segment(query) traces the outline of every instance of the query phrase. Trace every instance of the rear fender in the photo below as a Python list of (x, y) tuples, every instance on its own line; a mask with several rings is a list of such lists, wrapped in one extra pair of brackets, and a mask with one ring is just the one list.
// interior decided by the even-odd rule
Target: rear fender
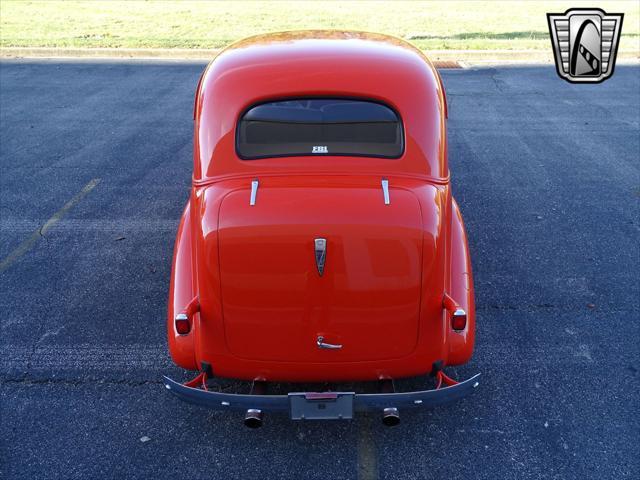
[(449, 352), (447, 364), (452, 365), (464, 364), (470, 360), (473, 352), (475, 337), (475, 307), (471, 260), (468, 247), (467, 237), (462, 217), (457, 202), (452, 197), (451, 224), (451, 256), (449, 294), (467, 314), (467, 326), (462, 332), (456, 332), (450, 328), (450, 318), (448, 318), (448, 338)]
[(194, 284), (192, 251), (191, 202), (188, 202), (182, 215), (178, 230), (175, 244), (170, 285), (167, 319), (167, 330), (169, 350), (173, 361), (182, 368), (196, 370), (197, 366), (194, 345), (194, 336), (199, 323), (196, 318), (192, 323), (192, 331), (186, 335), (179, 335), (175, 328), (175, 315), (183, 311), (195, 296), (196, 289)]

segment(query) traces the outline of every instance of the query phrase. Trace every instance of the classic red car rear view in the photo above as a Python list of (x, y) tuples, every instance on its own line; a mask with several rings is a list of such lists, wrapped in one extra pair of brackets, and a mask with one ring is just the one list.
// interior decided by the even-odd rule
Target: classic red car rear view
[[(203, 73), (196, 92), (193, 188), (178, 230), (169, 296), (168, 333), (170, 353), (178, 366), (200, 372), (192, 382), (181, 384), (165, 377), (165, 387), (183, 399), (216, 409), (246, 411), (246, 425), (261, 426), (264, 412), (288, 412), (293, 419), (351, 419), (355, 411), (380, 411), (386, 424), (398, 423), (400, 409), (439, 404), (465, 396), (478, 385), (478, 375), (459, 383), (444, 374), (443, 367), (466, 363), (472, 355), (475, 329), (474, 298), (470, 259), (462, 217), (450, 190), (446, 134), (447, 103), (439, 74), (421, 52), (401, 40), (381, 35), (352, 32), (308, 31), (258, 36), (236, 43), (219, 54)], [(268, 382), (336, 382), (357, 380), (379, 381), (381, 392), (364, 394), (345, 391), (268, 394)], [(253, 381), (250, 394), (231, 394), (207, 390), (207, 380), (215, 376)], [(414, 392), (394, 392), (393, 379), (427, 374), (434, 376), (435, 389)]]

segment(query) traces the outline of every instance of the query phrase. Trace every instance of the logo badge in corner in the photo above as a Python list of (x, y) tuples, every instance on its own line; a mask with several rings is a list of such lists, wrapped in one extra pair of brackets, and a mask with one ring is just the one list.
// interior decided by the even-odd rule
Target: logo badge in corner
[(314, 240), (315, 246), (315, 257), (317, 269), (320, 276), (322, 276), (324, 271), (325, 264), (326, 258), (326, 250), (327, 242), (325, 238), (317, 238)]
[(548, 13), (547, 17), (557, 72), (560, 77), (572, 83), (601, 83), (613, 74), (623, 18), (623, 13), (609, 14), (600, 9), (575, 8), (567, 10), (564, 14), (556, 13)]

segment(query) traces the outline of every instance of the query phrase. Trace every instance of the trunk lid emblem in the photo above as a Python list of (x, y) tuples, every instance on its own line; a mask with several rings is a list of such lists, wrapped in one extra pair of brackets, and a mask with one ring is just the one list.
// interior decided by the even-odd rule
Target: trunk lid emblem
[(317, 269), (320, 276), (323, 275), (326, 258), (326, 250), (327, 242), (325, 238), (317, 238), (314, 240), (315, 246), (315, 257)]

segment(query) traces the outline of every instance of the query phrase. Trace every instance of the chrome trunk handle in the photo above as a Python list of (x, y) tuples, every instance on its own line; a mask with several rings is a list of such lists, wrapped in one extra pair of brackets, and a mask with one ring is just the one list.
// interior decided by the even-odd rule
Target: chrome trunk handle
[(322, 336), (318, 336), (317, 339), (317, 346), (322, 349), (341, 349), (343, 345), (339, 344), (335, 344), (325, 343), (324, 341), (324, 337)]

